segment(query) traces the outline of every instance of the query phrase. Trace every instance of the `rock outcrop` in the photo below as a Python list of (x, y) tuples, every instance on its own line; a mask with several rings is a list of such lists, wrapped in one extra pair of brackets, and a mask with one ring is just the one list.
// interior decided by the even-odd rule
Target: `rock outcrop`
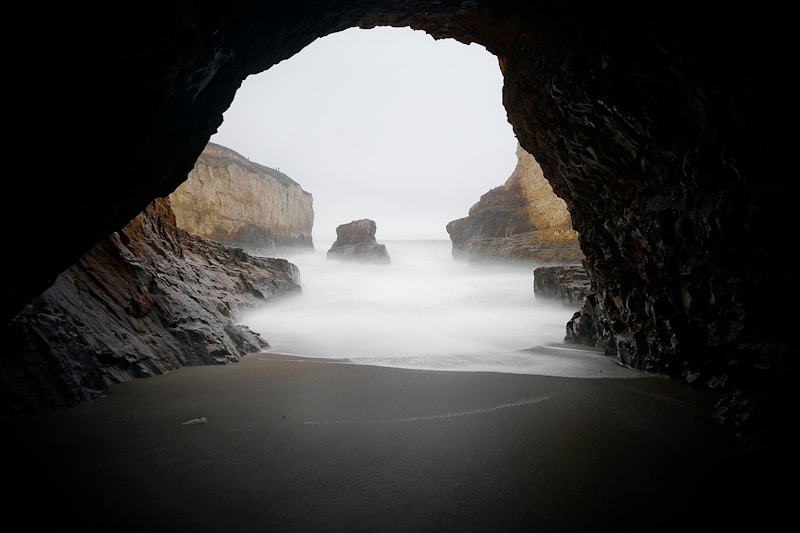
[(578, 234), (572, 227), (572, 221), (565, 202), (555, 195), (536, 160), (518, 144), (516, 153), (518, 161), (515, 169), (504, 185), (494, 188), (482, 196), (478, 202), (469, 209), (469, 216), (449, 222), (446, 227), (452, 243), (452, 254), (454, 258), (479, 262), (520, 261), (535, 263), (579, 263), (583, 257), (579, 244)]
[(616, 344), (608, 340), (615, 338), (615, 331), (604, 331), (605, 325), (599, 314), (597, 296), (590, 291), (584, 299), (582, 304), (566, 324), (566, 332), (564, 341), (568, 343), (602, 347), (607, 355), (616, 355)]
[(380, 264), (389, 264), (391, 260), (385, 245), (377, 243), (375, 235), (377, 227), (375, 221), (368, 219), (362, 219), (339, 225), (336, 229), (337, 238), (327, 253), (327, 258), (331, 259)]
[(110, 384), (161, 374), (184, 366), (233, 363), (244, 355), (268, 348), (268, 342), (236, 321), (241, 311), (262, 304), (279, 295), (300, 291), (298, 267), (285, 260), (250, 256), (242, 250), (225, 246), (178, 229), (167, 198), (155, 200), (144, 212), (121, 230), (99, 243), (57, 279), (55, 283), (14, 318), (13, 327), (18, 337), (17, 349), (7, 349), (0, 367), (0, 382), (5, 400), (0, 415), (10, 416), (83, 403), (105, 395)]
[(565, 306), (572, 307), (578, 310), (582, 305), (584, 300), (591, 291), (591, 286), (588, 274), (582, 265), (571, 264), (565, 265), (541, 266), (534, 269), (534, 294), (537, 301), (550, 302), (559, 302)]
[(194, 234), (259, 255), (273, 255), (277, 250), (313, 249), (312, 231), (314, 222), (313, 197), (296, 182), (278, 170), (252, 162), (231, 149), (209, 142), (197, 160), (187, 179), (169, 196), (178, 226)]

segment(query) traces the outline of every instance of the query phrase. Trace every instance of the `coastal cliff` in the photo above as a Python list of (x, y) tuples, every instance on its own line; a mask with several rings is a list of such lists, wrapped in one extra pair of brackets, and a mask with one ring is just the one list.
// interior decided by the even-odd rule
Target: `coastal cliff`
[(255, 254), (269, 254), (277, 250), (302, 248), (313, 249), (312, 231), (314, 219), (312, 195), (302, 189), (300, 185), (278, 170), (252, 162), (231, 149), (209, 142), (185, 181), (169, 196), (178, 226), (190, 232), (226, 245), (238, 247)]
[(518, 144), (516, 152), (518, 161), (515, 169), (504, 185), (495, 188), (486, 193), (470, 208), (468, 216), (448, 223), (446, 229), (452, 241), (452, 254), (454, 258), (475, 261), (524, 261), (538, 263), (580, 263), (583, 256), (579, 245), (577, 232), (573, 229), (571, 219), (565, 202), (555, 195), (536, 160)]

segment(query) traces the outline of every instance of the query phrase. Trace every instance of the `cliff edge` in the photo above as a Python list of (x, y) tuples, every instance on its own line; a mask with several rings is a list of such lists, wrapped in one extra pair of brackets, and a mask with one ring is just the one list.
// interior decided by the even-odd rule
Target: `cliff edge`
[(446, 227), (452, 243), (453, 258), (474, 261), (522, 261), (536, 263), (580, 263), (583, 257), (579, 244), (577, 232), (573, 229), (571, 219), (565, 202), (555, 194), (535, 159), (518, 144), (516, 151), (518, 161), (515, 169), (504, 185), (495, 188), (486, 193), (470, 209), (467, 217), (449, 222)]
[(255, 163), (230, 149), (213, 143), (208, 143), (186, 180), (169, 196), (178, 227), (202, 237), (258, 255), (269, 255), (284, 249), (313, 249), (312, 231), (314, 219), (313, 196), (285, 174), (278, 170)]

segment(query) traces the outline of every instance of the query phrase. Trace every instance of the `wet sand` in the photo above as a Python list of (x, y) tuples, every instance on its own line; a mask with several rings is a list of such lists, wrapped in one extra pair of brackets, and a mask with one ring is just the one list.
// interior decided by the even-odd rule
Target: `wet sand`
[[(439, 372), (372, 367), (268, 354), (253, 354), (235, 365), (185, 368), (166, 375), (115, 386), (110, 397), (83, 406), (15, 421), (3, 429), (4, 515), (6, 522), (61, 530), (235, 532), (294, 531), (735, 531), (784, 520), (793, 489), (779, 489), (784, 465), (776, 458), (748, 454), (711, 416), (714, 397), (689, 390), (684, 384), (658, 377), (637, 379), (586, 379), (474, 372)], [(183, 424), (204, 417), (204, 423)]]

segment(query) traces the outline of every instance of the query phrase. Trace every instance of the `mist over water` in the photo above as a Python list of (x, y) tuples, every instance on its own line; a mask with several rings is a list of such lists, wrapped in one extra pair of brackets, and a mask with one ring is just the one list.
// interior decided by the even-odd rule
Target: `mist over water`
[(557, 304), (536, 301), (533, 289), (533, 267), (518, 265), (478, 265), (452, 259), (450, 240), (384, 241), (392, 264), (365, 264), (328, 259), (326, 254), (332, 242), (315, 242), (315, 251), (282, 255), (300, 268), (302, 293), (279, 298), (242, 316), (240, 322), (260, 333), (270, 345), (268, 352), (393, 367), (438, 370), (484, 371), (512, 373), (598, 377), (630, 376), (632, 371), (622, 368), (611, 359), (592, 351), (564, 348), (565, 325), (576, 310)]

